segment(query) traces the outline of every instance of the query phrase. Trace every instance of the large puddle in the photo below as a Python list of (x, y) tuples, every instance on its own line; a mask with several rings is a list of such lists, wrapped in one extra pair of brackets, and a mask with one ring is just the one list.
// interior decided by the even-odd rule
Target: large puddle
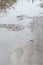
[[(17, 58), (18, 60), (18, 57), (21, 58), (21, 56), (22, 56), (24, 52), (22, 47), (28, 43), (29, 41), (33, 41), (34, 37), (34, 34), (33, 36), (32, 31), (30, 27), (30, 23), (33, 21), (34, 17), (38, 16), (40, 16), (38, 17), (43, 16), (43, 5), (42, 4), (43, 2), (39, 0), (35, 1), (37, 0), (32, 1), (34, 0), (27, 1), (29, 0), (16, 0), (18, 1), (14, 0), (0, 0), (0, 65), (15, 65), (13, 64), (17, 65), (15, 62), (17, 61), (15, 59), (15, 61), (14, 63), (14, 58), (12, 56), (13, 52), (14, 52), (14, 48), (16, 48), (16, 46), (18, 49), (15, 50), (16, 51), (18, 56)], [(18, 47), (20, 47), (19, 49)], [(17, 64), (19, 65), (21, 64)]]

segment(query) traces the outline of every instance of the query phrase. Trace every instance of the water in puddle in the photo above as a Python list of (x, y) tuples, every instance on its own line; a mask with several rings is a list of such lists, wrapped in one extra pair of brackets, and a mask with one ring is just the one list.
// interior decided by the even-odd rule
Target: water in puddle
[(15, 48), (20, 46), (21, 47), (15, 50), (20, 57), (22, 55), (19, 55), (19, 53), (23, 55), (24, 52), (22, 46), (23, 48), (23, 44), (24, 46), (28, 41), (33, 39), (32, 33), (30, 28), (29, 27), (31, 21), (32, 23), (32, 21), (35, 16), (38, 16), (43, 15), (39, 13), (43, 13), (43, 8), (40, 7), (40, 4), (43, 2), (39, 0), (38, 1), (36, 0), (32, 1), (34, 0), (27, 1), (29, 0), (16, 0), (18, 1), (14, 0), (0, 0), (0, 65), (11, 65), (15, 63), (12, 62), (11, 53), (12, 55), (12, 50)]

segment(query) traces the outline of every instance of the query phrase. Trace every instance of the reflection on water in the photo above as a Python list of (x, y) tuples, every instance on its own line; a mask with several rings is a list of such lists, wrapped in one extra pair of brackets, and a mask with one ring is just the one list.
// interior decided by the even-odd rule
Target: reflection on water
[(6, 9), (12, 6), (16, 1), (17, 0), (0, 0), (0, 11), (5, 10), (6, 12)]
[[(9, 0), (5, 1), (6, 5), (3, 6), (3, 5), (0, 4), (0, 24), (2, 23), (2, 24), (6, 24), (7, 23), (8, 24), (8, 23), (11, 24), (12, 22), (14, 24), (17, 23), (17, 18), (20, 19), (22, 22), (25, 18), (28, 18), (28, 17), (38, 16), (41, 12), (43, 12), (43, 9), (40, 6), (41, 3), (43, 2), (39, 0), (29, 0), (29, 3), (28, 0), (17, 0), (16, 4), (14, 4), (16, 0), (10, 0), (10, 1)], [(13, 6), (15, 7), (15, 9), (13, 7), (12, 8), (8, 9), (9, 7), (12, 7), (8, 5), (12, 5), (12, 2), (13, 2)], [(7, 14), (5, 12), (7, 8)], [(3, 16), (3, 13), (4, 13), (5, 15)], [(3, 12), (3, 9), (4, 9), (4, 12)], [(30, 6), (30, 4), (32, 5)], [(33, 1), (33, 4), (32, 1)], [(12, 1), (10, 2), (10, 1)], [(8, 6), (8, 8), (7, 7)], [(2, 0), (3, 1), (3, 0)], [(1, 2), (0, 2), (1, 3)], [(2, 3), (3, 4), (3, 3)], [(7, 5), (7, 6), (6, 5)], [(3, 17), (2, 17), (3, 16)]]
[(8, 6), (10, 6), (16, 2), (16, 0), (0, 0), (0, 9), (5, 9), (10, 7)]
[[(10, 8), (13, 4), (15, 4), (16, 1), (20, 1), (23, 2), (20, 0), (0, 0), (0, 12), (4, 12), (2, 11), (6, 12), (6, 9)], [(33, 3), (32, 4), (36, 1), (38, 1), (36, 0), (27, 0), (29, 5), (29, 2)], [(41, 5), (42, 8), (43, 6), (43, 2), (41, 1), (43, 0), (38, 0), (40, 2), (38, 3), (42, 2), (40, 5)], [(24, 1), (25, 3), (25, 0)], [(37, 3), (36, 2), (36, 4), (37, 4)], [(18, 3), (18, 5), (19, 5), (19, 4)]]

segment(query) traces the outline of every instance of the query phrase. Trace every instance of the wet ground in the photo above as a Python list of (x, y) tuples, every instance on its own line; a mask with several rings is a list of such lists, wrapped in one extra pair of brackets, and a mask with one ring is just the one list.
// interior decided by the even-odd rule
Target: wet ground
[(9, 1), (11, 0), (5, 1), (4, 0), (2, 1), (0, 0), (0, 65), (43, 65), (43, 2), (39, 0), (38, 1), (34, 0), (35, 1), (31, 0), (33, 1), (29, 0), (31, 1), (25, 0), (16, 0), (18, 1), (13, 0)]

